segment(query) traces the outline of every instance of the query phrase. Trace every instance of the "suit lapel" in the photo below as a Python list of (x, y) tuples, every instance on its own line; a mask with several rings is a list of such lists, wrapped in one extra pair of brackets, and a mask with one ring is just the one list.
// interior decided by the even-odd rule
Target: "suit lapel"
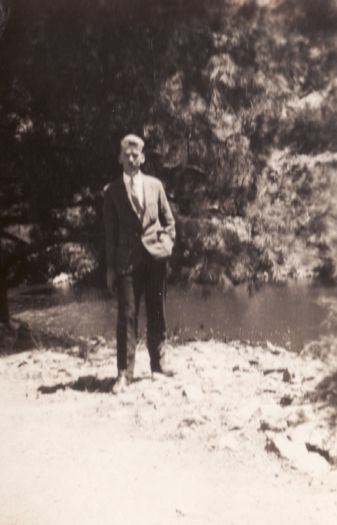
[(134, 215), (141, 224), (145, 225), (151, 221), (149, 213), (149, 206), (153, 201), (155, 197), (152, 190), (151, 180), (147, 176), (142, 173), (143, 190), (144, 204), (144, 211), (142, 217), (139, 216), (135, 207), (132, 200), (129, 190), (125, 185), (123, 176), (121, 177), (120, 182), (120, 194), (122, 201), (123, 207), (129, 208), (131, 213)]

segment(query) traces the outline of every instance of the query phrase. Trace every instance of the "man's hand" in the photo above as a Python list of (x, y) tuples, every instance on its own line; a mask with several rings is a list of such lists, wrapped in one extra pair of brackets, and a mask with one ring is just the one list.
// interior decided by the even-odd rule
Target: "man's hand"
[(106, 277), (107, 287), (110, 293), (111, 292), (112, 292), (114, 287), (116, 278), (115, 273), (116, 272), (112, 269), (114, 268), (108, 268), (107, 271)]

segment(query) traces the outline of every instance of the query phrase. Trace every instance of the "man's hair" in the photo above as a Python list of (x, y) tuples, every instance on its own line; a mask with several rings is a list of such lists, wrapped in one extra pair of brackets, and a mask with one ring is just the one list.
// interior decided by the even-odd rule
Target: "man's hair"
[(122, 139), (120, 143), (121, 149), (124, 149), (129, 146), (138, 146), (142, 151), (145, 145), (143, 140), (138, 136), (134, 134), (128, 134)]

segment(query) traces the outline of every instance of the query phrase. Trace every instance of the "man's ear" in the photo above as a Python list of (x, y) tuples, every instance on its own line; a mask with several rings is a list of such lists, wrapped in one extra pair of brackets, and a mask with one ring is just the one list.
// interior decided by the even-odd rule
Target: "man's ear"
[(145, 155), (142, 151), (140, 158), (141, 165), (144, 164), (145, 160)]

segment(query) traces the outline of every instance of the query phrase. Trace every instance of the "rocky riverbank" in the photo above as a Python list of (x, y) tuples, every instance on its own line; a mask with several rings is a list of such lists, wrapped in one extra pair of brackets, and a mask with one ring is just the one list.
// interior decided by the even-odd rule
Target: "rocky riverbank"
[[(185, 439), (196, 439), (209, 449), (228, 448), (237, 450), (245, 446), (259, 447), (299, 470), (313, 473), (326, 472), (337, 465), (336, 426), (337, 378), (332, 357), (326, 362), (309, 355), (297, 355), (268, 343), (254, 346), (238, 342), (225, 343), (213, 341), (192, 343), (171, 347), (169, 354), (171, 363), (178, 370), (174, 379), (152, 382), (149, 373), (146, 350), (141, 344), (137, 356), (136, 381), (131, 385), (128, 392), (119, 399), (109, 396), (115, 375), (115, 350), (101, 337), (78, 345), (70, 346), (66, 351), (59, 347), (49, 351), (36, 350), (3, 357), (0, 363), (1, 376), (14, 383), (18, 381), (26, 386), (28, 395), (43, 396), (61, 401), (72, 392), (89, 392), (102, 399), (99, 411), (103, 416), (108, 407), (121, 405), (127, 413), (138, 414), (134, 422), (150, 435), (158, 428), (160, 438)], [(164, 409), (167, 422), (157, 426)]]
[[(184, 522), (190, 524), (205, 523), (220, 524), (224, 513), (230, 512), (234, 523), (269, 523), (268, 511), (276, 523), (318, 523), (333, 524), (336, 511), (337, 452), (336, 443), (336, 359), (323, 361), (310, 355), (297, 355), (270, 344), (254, 346), (240, 342), (197, 341), (169, 347), (169, 362), (177, 371), (175, 378), (153, 381), (149, 372), (147, 351), (141, 343), (137, 351), (136, 378), (127, 391), (118, 397), (111, 394), (116, 365), (115, 346), (101, 338), (87, 341), (86, 347), (80, 344), (65, 347), (41, 348), (2, 356), (0, 362), (3, 438), (1, 459), (7, 483), (2, 494), (0, 524), (17, 523), (54, 523), (61, 504), (70, 507), (61, 523), (74, 524), (71, 512), (75, 512), (81, 523), (93, 523), (93, 506), (109, 493), (110, 504), (120, 513), (125, 501), (114, 501), (115, 482), (136, 484), (143, 468), (141, 491), (153, 489), (153, 471), (166, 473), (166, 496), (158, 495), (154, 517), (164, 523)], [(137, 523), (152, 523), (144, 500), (137, 502), (137, 510), (128, 509), (129, 524), (137, 516)], [(186, 485), (175, 495), (177, 469), (191, 487), (197, 482), (196, 493), (186, 492)], [(95, 478), (95, 499), (90, 494), (89, 515), (79, 505), (94, 482)], [(68, 470), (65, 480), (55, 485), (55, 467)], [(74, 499), (67, 501), (71, 476), (81, 489), (76, 489)], [(155, 451), (154, 458), (150, 452), (144, 465), (143, 446)], [(176, 507), (168, 509), (167, 493), (172, 494)], [(230, 498), (213, 501), (216, 491)], [(43, 504), (36, 490), (47, 491)], [(109, 518), (99, 514), (101, 523), (109, 523)], [(282, 502), (286, 497), (290, 504), (286, 511)], [(266, 502), (261, 496), (266, 490), (270, 499)], [(251, 502), (244, 512), (246, 497)], [(108, 471), (112, 453), (114, 465)], [(87, 470), (87, 454), (92, 470)], [(53, 488), (53, 498), (45, 485)], [(21, 493), (22, 507), (16, 503)], [(82, 484), (89, 475), (90, 483)], [(275, 515), (283, 509), (279, 520)]]

